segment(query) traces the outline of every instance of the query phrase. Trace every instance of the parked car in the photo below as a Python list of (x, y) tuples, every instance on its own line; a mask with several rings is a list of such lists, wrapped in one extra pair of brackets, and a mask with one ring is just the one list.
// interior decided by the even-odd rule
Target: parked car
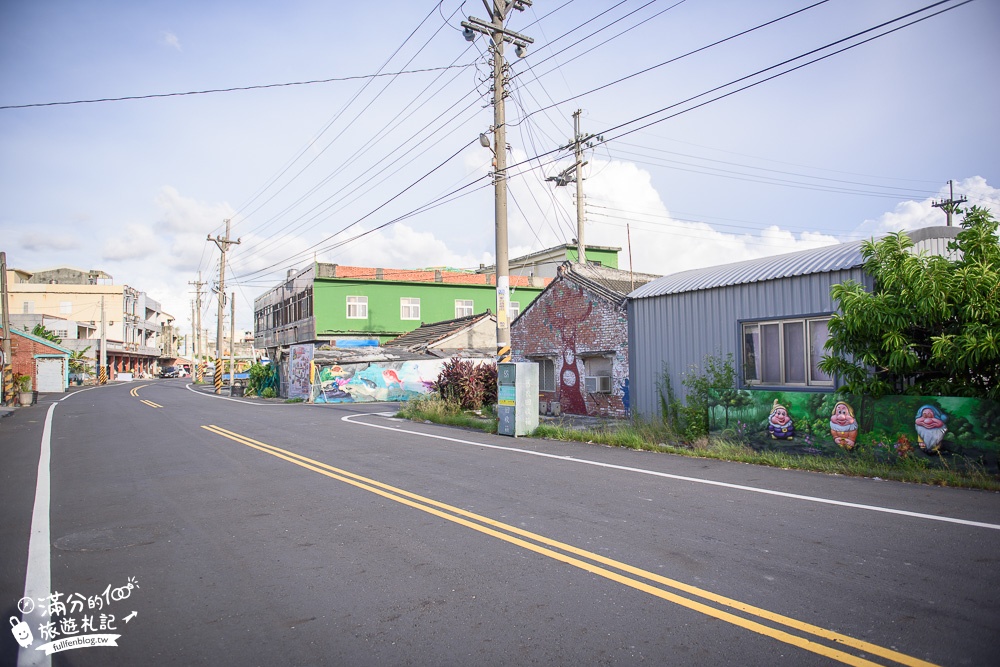
[(167, 366), (162, 369), (159, 375), (160, 378), (172, 378), (185, 377), (189, 375), (186, 369), (182, 366)]

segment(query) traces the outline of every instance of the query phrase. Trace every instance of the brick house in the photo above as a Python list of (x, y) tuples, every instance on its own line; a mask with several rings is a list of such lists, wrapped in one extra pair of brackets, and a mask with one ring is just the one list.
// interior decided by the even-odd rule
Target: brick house
[(32, 379), (32, 389), (41, 392), (65, 392), (68, 386), (69, 361), (72, 351), (53, 342), (16, 329), (11, 327), (11, 365), (14, 375), (29, 375)]
[(514, 361), (531, 361), (539, 364), (540, 410), (553, 414), (561, 413), (607, 417), (626, 417), (629, 413), (628, 375), (629, 369), (626, 295), (633, 289), (658, 277), (603, 267), (566, 262), (560, 267), (557, 277), (511, 324), (512, 353)]

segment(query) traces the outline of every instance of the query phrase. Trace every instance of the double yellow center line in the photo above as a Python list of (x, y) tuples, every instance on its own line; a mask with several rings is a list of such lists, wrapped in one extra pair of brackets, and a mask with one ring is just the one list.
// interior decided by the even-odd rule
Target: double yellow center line
[(460, 508), (442, 503), (250, 438), (214, 425), (203, 425), (202, 429), (315, 472), (531, 551), (714, 618), (849, 665), (868, 666), (881, 664), (842, 650), (850, 649), (912, 667), (934, 665), (926, 661), (754, 606), (632, 566)]
[[(163, 408), (164, 406), (158, 404), (148, 400), (140, 399), (142, 403), (153, 408)], [(148, 385), (142, 385), (134, 387), (129, 391), (130, 395), (134, 397), (138, 397), (138, 390)]]

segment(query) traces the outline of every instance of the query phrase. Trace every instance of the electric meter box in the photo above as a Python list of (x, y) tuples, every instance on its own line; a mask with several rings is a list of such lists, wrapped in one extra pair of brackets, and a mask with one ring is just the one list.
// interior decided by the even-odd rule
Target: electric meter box
[(498, 434), (517, 437), (530, 434), (539, 426), (538, 388), (538, 364), (529, 362), (498, 363)]

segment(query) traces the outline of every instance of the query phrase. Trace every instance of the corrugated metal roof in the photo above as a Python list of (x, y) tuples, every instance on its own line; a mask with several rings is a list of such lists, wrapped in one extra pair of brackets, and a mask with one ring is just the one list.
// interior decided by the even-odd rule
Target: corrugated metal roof
[[(716, 266), (689, 270), (665, 276), (636, 289), (629, 294), (629, 298), (636, 299), (743, 284), (810, 274), (853, 269), (864, 265), (861, 249), (865, 240), (860, 240), (812, 249)], [(953, 239), (959, 230), (953, 227), (930, 227), (907, 232), (917, 251), (923, 250), (930, 239)]]

